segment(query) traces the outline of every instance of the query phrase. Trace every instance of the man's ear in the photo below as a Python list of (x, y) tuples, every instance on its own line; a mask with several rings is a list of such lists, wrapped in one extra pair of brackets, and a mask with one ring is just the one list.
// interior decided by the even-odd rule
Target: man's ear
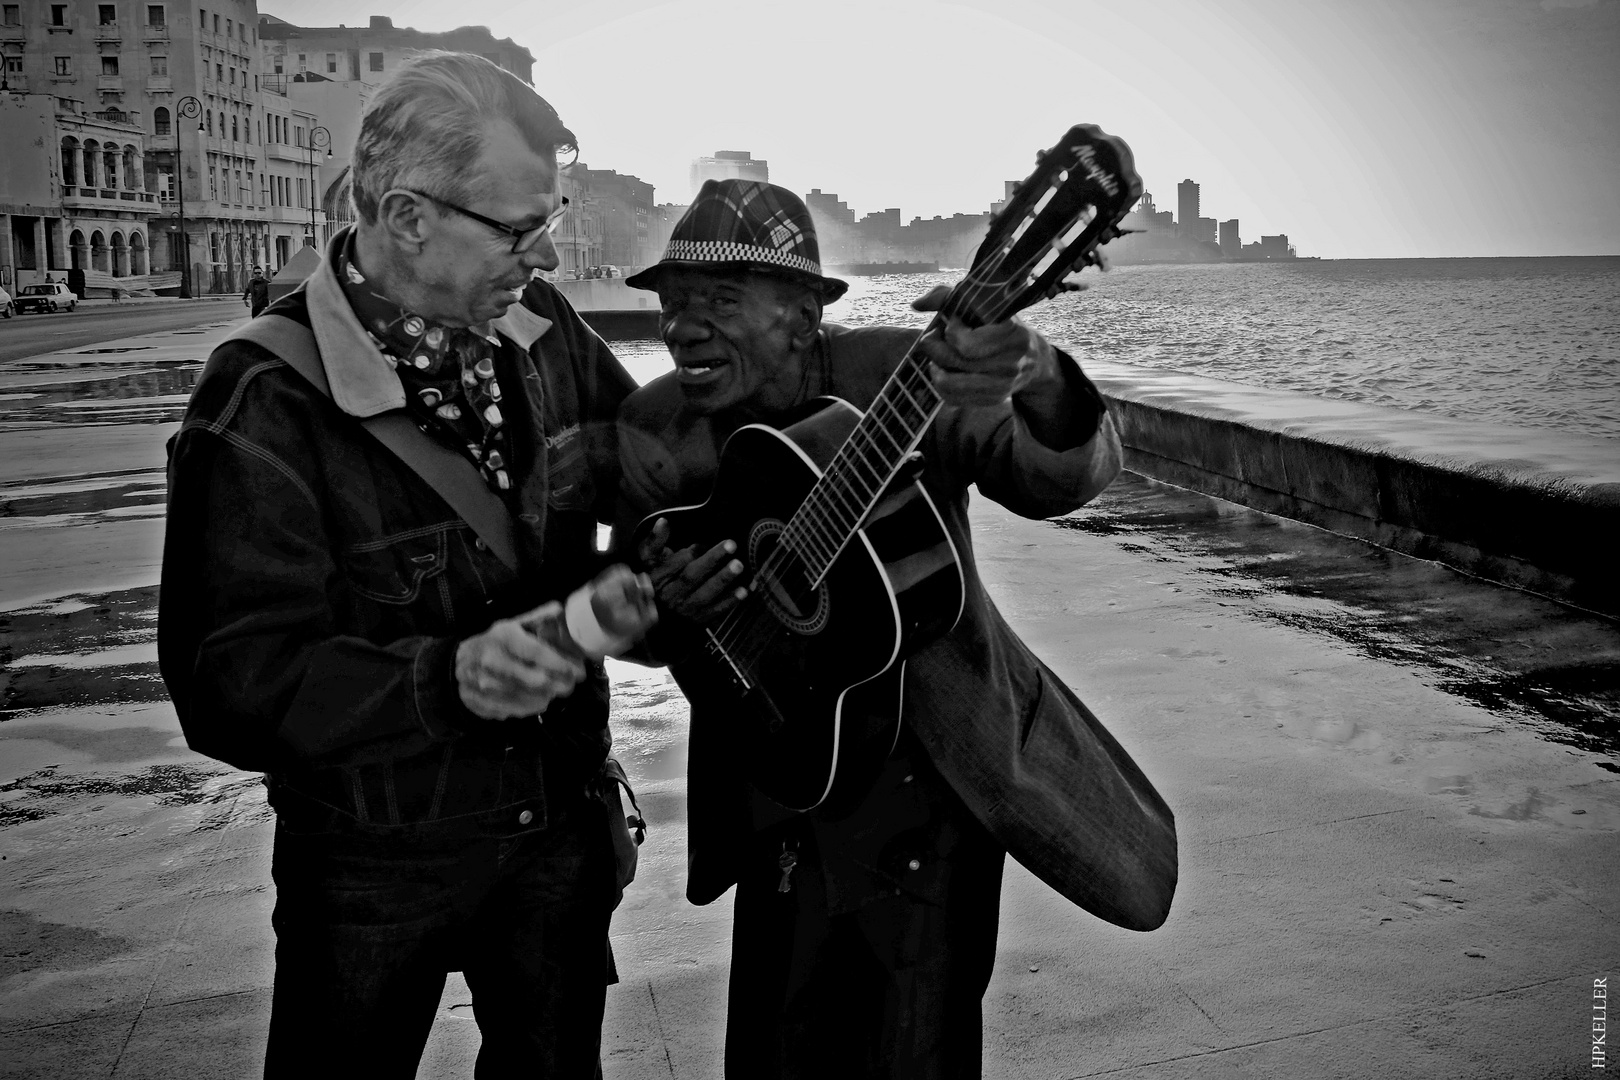
[(378, 207), (378, 223), (381, 233), (399, 250), (413, 254), (420, 253), (430, 234), (432, 224), (424, 214), (426, 200), (405, 191), (393, 190), (385, 193)]
[(797, 291), (794, 301), (793, 311), (795, 318), (791, 339), (795, 350), (806, 351), (811, 347), (818, 333), (823, 313), (823, 306), (821, 296), (812, 289), (805, 288)]

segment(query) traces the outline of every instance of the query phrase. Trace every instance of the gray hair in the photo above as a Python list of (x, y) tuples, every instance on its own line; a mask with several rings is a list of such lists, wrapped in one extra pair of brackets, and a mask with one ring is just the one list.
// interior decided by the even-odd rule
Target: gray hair
[(468, 170), (481, 154), (484, 128), (490, 121), (511, 120), (535, 154), (577, 151), (577, 140), (550, 105), (517, 76), (476, 54), (431, 50), (407, 61), (379, 88), (362, 117), (352, 164), (352, 197), (361, 219), (375, 225), (381, 196), (393, 188), (416, 188), (456, 203), (473, 202), (479, 178)]

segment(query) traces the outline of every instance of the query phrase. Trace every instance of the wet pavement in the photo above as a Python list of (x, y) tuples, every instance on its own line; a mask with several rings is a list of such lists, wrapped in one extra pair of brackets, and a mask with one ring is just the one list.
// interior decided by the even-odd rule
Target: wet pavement
[[(1016, 629), (1092, 706), (1160, 786), (1182, 826), (1183, 883), (1169, 924), (1149, 936), (1099, 924), (1009, 865), (996, 970), (986, 1002), (986, 1076), (1562, 1076), (1589, 1071), (1590, 986), (1620, 962), (1620, 630), (1613, 621), (1299, 524), (1128, 474), (1084, 511), (1053, 523), (1021, 521), (978, 499), (973, 509), (982, 574)], [(219, 326), (81, 346), (0, 365), (0, 930), (0, 1075), (37, 1076), (252, 1076), (263, 1043), (272, 955), (268, 853), (272, 818), (258, 780), (187, 751), (155, 670), (156, 586), (162, 531), (163, 447)], [(614, 740), (653, 827), (638, 877), (614, 920), (614, 944), (624, 981), (610, 993), (603, 1054), (608, 1078), (719, 1075), (730, 903), (684, 904), (685, 701), (661, 672), (615, 666)], [(465, 984), (452, 975), (420, 1075), (469, 1075), (478, 1037)]]
[(1525, 725), (1546, 739), (1601, 754), (1595, 765), (1620, 774), (1620, 622), (1529, 592), (1478, 579), (1440, 563), (1407, 557), (1385, 548), (1127, 473), (1080, 513), (1054, 521), (1056, 525), (1110, 538), (1122, 549), (1194, 569), (1208, 591), (1252, 616), (1347, 644), (1361, 655), (1409, 668), (1442, 689)]
[(81, 303), (75, 311), (22, 316), (0, 321), (0, 361), (8, 361), (56, 351), (74, 349), (117, 338), (176, 330), (240, 317), (245, 313), (239, 297), (213, 297), (188, 300), (153, 298), (125, 302), (89, 301)]

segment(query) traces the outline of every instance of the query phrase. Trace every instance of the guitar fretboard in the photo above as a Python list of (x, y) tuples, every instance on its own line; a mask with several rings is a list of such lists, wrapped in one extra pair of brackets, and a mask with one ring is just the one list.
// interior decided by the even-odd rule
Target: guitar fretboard
[(813, 586), (819, 583), (908, 457), (914, 451), (943, 403), (927, 376), (926, 360), (915, 347), (909, 350), (784, 530), (781, 545), (797, 557)]

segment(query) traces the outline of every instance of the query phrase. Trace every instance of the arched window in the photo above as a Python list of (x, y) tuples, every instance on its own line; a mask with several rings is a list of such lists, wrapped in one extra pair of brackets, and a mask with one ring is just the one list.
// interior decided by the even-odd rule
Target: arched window
[(69, 136), (63, 138), (61, 146), (62, 180), (63, 186), (74, 187), (78, 186), (79, 166), (79, 145), (76, 138)]
[(108, 188), (116, 188), (118, 184), (118, 175), (120, 155), (119, 148), (116, 144), (106, 144), (104, 150), (104, 186)]
[(69, 244), (70, 268), (84, 270), (88, 263), (89, 250), (83, 231), (76, 229), (70, 234)]
[(166, 136), (171, 134), (171, 114), (167, 107), (158, 106), (154, 111), (154, 135)]
[(107, 244), (103, 234), (98, 230), (91, 233), (91, 269), (107, 273), (110, 269)]
[(238, 118), (232, 115), (231, 120), (231, 137), (233, 141), (238, 141), (239, 137)]
[(137, 231), (130, 234), (130, 272), (132, 276), (145, 276), (148, 272), (146, 241), (144, 235)]
[(114, 231), (111, 238), (111, 272), (114, 277), (125, 277), (129, 275), (128, 254), (123, 233)]
[(99, 144), (94, 139), (85, 141), (82, 154), (83, 164), (83, 186), (93, 188), (98, 187), (98, 178), (100, 174), (100, 164)]
[(130, 190), (139, 190), (141, 181), (134, 147), (124, 147), (122, 156), (123, 182), (124, 188)]
[(212, 112), (205, 112), (206, 126), (206, 131), (209, 136), (213, 136), (213, 116)]

